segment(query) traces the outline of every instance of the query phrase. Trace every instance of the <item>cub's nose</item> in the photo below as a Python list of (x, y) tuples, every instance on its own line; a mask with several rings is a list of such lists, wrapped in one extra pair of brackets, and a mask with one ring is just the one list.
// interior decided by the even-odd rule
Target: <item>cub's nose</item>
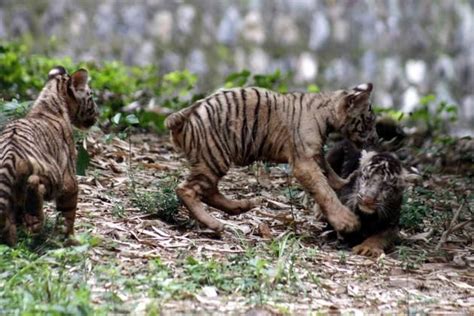
[(366, 196), (364, 196), (360, 198), (360, 204), (364, 205), (369, 207), (374, 206), (376, 201), (374, 197)]

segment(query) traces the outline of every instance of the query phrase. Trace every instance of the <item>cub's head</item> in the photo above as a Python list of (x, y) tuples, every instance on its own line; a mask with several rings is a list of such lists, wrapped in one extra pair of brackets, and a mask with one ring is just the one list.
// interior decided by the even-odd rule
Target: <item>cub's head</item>
[(355, 144), (358, 148), (375, 143), (377, 139), (377, 136), (375, 128), (375, 115), (373, 112), (370, 100), (371, 93), (373, 89), (373, 85), (370, 83), (365, 83), (357, 86), (350, 90), (344, 90), (339, 93), (339, 98), (335, 109), (336, 115), (334, 124), (345, 137)]
[(353, 192), (356, 194), (357, 204), (362, 213), (371, 214), (377, 212), (391, 212), (390, 208), (399, 208), (407, 182), (411, 182), (417, 179), (418, 175), (409, 174), (402, 166), (398, 158), (389, 153), (378, 153), (374, 151), (367, 152), (364, 150), (360, 159), (360, 166), (358, 170), (358, 175)]
[(48, 82), (46, 86), (50, 93), (56, 94), (60, 98), (66, 101), (67, 110), (72, 124), (78, 128), (84, 129), (92, 126), (97, 120), (99, 113), (98, 108), (93, 98), (92, 92), (88, 85), (89, 76), (87, 70), (83, 69), (82, 68), (69, 75), (63, 66), (56, 66), (48, 73)]

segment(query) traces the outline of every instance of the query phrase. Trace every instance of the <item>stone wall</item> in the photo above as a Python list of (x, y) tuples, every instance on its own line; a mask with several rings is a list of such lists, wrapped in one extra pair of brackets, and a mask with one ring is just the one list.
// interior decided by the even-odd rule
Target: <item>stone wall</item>
[(421, 96), (433, 92), (440, 98), (460, 105), (463, 126), (471, 129), (469, 123), (474, 123), (474, 0), (234, 0), (198, 0), (190, 1), (152, 0), (30, 0), (0, 0), (0, 38), (14, 39), (21, 38), (34, 44), (35, 51), (60, 56), (71, 56), (78, 60), (120, 59), (129, 64), (158, 64), (162, 72), (187, 68), (201, 76), (199, 82), (203, 89), (214, 89), (228, 73), (246, 68), (262, 73), (277, 69), (294, 74), (294, 88), (300, 88), (313, 82), (327, 88), (350, 86), (362, 82), (370, 81), (376, 84), (375, 102), (383, 106), (400, 108), (406, 111), (413, 109)]

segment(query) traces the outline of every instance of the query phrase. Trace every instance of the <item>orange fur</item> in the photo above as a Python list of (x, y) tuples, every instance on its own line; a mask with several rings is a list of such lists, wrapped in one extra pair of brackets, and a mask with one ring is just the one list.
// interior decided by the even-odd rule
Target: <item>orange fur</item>
[(231, 201), (218, 192), (217, 185), (220, 178), (224, 176), (232, 165), (246, 166), (256, 160), (290, 164), (297, 179), (313, 196), (330, 222), (340, 231), (351, 231), (357, 228), (359, 224), (357, 218), (341, 203), (329, 185), (340, 186), (342, 179), (330, 173), (330, 184), (323, 173), (326, 164), (321, 153), (328, 133), (333, 129), (339, 130), (347, 137), (357, 142), (364, 141), (373, 133), (373, 116), (369, 101), (372, 85), (366, 84), (363, 90), (360, 86), (350, 90), (342, 90), (317, 94), (301, 93), (282, 94), (259, 88), (247, 88), (222, 90), (168, 117), (165, 123), (170, 130), (173, 144), (189, 161), (191, 173), (185, 182), (181, 183), (177, 189), (177, 194), (191, 213), (199, 222), (216, 231), (223, 231), (223, 225), (205, 211), (202, 201), (231, 215), (235, 215), (247, 211), (256, 205), (256, 201)]

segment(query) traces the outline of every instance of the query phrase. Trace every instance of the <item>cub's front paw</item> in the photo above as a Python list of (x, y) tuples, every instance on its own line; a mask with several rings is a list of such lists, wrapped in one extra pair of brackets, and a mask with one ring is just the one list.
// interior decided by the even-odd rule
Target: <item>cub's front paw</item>
[(360, 223), (359, 218), (346, 207), (342, 205), (339, 208), (334, 210), (330, 214), (328, 211), (328, 221), (336, 231), (344, 233), (348, 233), (356, 231), (360, 228)]
[(352, 252), (355, 254), (376, 258), (383, 254), (384, 253), (383, 249), (376, 247), (372, 247), (368, 245), (366, 245), (362, 243), (352, 248)]
[(23, 218), (23, 220), (26, 230), (31, 233), (35, 234), (40, 233), (43, 227), (43, 221), (40, 217), (33, 215), (29, 214), (25, 214)]

